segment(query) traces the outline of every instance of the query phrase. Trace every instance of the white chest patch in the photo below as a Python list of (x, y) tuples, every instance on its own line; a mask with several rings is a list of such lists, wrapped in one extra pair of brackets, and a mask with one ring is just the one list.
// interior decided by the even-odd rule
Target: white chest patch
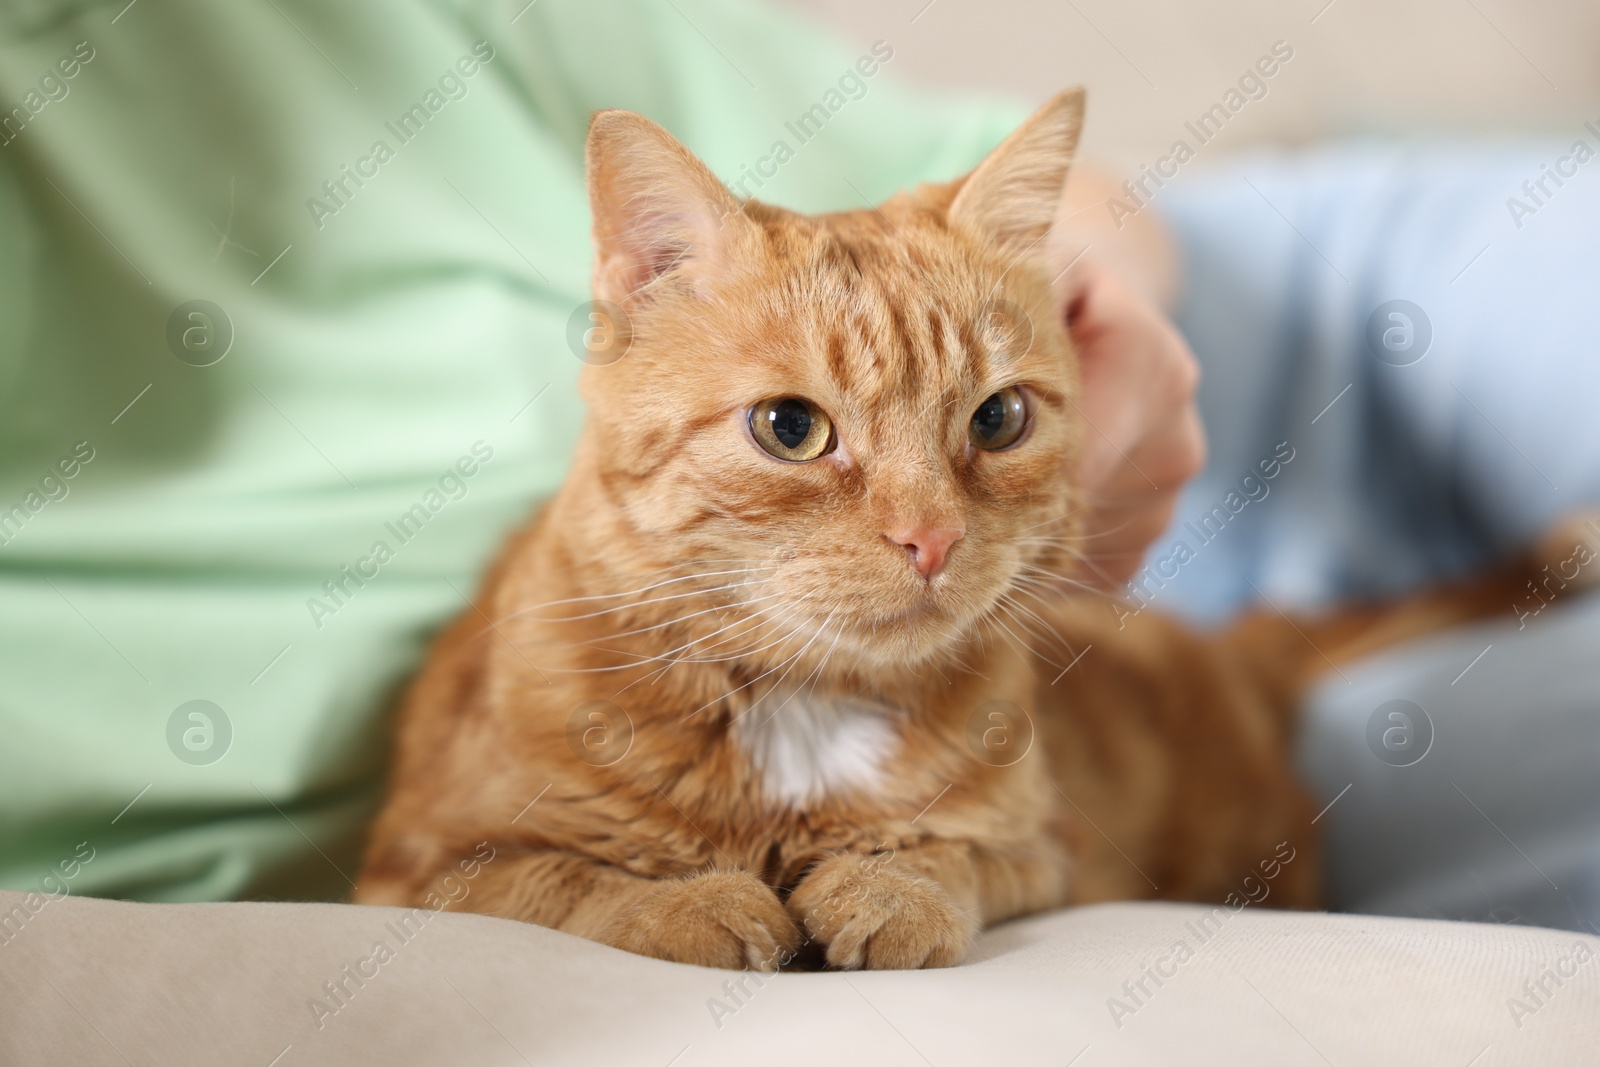
[(899, 747), (895, 709), (868, 701), (818, 697), (803, 693), (768, 695), (733, 723), (732, 737), (759, 774), (763, 796), (797, 808), (831, 793), (854, 789), (871, 791), (882, 781), (884, 765)]

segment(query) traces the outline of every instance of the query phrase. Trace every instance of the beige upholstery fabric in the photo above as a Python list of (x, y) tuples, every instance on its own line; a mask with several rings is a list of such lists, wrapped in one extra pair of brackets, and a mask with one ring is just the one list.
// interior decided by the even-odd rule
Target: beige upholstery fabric
[[(1013, 923), (984, 935), (969, 963), (946, 971), (789, 974), (759, 980), (741, 976), (637, 957), (546, 929), (471, 915), (440, 914), (402, 925), (403, 911), (349, 906), (246, 903), (147, 906), (67, 897), (18, 918), (22, 894), (0, 892), (0, 1064), (227, 1064), (284, 1067), (312, 1064), (632, 1064), (654, 1067), (730, 1064), (880, 1065), (1041, 1064), (1098, 1067), (1120, 1064), (1551, 1065), (1600, 1063), (1600, 940), (1551, 930), (1246, 910), (1201, 926), (1207, 908), (1145, 904), (1091, 907)], [(1146, 966), (1169, 975), (1134, 999), (1122, 987), (1144, 977)], [(323, 984), (342, 981), (348, 993), (331, 997)], [(1111, 997), (1130, 1008), (1113, 1018)]]

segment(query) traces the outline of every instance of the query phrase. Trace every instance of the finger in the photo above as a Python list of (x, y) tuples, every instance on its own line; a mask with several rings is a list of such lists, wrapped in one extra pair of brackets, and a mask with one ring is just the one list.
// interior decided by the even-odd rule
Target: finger
[(1168, 495), (1152, 501), (1138, 510), (1110, 514), (1105, 517), (1115, 520), (1104, 537), (1086, 536), (1081, 550), (1086, 562), (1084, 579), (1104, 591), (1115, 591), (1129, 581), (1142, 565), (1148, 547), (1168, 526), (1175, 510), (1176, 498)]
[[(1155, 491), (1167, 491), (1180, 489), (1203, 469), (1207, 453), (1207, 442), (1198, 410), (1191, 405), (1182, 409), (1160, 432), (1147, 437), (1129, 453), (1129, 467), (1137, 467), (1138, 484), (1154, 487)], [(1119, 472), (1120, 479), (1132, 485), (1133, 480)]]

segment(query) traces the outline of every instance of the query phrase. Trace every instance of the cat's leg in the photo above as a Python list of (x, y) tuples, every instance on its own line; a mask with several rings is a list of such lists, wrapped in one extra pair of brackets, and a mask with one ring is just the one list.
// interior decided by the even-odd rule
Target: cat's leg
[(1067, 901), (1067, 860), (1057, 844), (1044, 842), (1025, 851), (1003, 851), (964, 842), (937, 840), (875, 853), (834, 852), (819, 860), (799, 882), (786, 904), (810, 938), (824, 945), (827, 962), (841, 968), (898, 969), (951, 966), (963, 959), (975, 934), (989, 923), (1062, 905)]
[(732, 969), (774, 970), (794, 955), (802, 938), (773, 889), (747, 870), (712, 870), (664, 880), (644, 877), (579, 853), (551, 850), (502, 856), (484, 865), (470, 892), (455, 908), (521, 920), (558, 929), (636, 953), (678, 962)]

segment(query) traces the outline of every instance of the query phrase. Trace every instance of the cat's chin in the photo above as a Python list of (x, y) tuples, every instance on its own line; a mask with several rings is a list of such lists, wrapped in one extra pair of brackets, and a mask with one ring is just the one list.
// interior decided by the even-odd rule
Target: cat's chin
[[(837, 650), (845, 653), (859, 665), (881, 670), (917, 669), (953, 657), (969, 644), (971, 631), (984, 614), (975, 611), (970, 618), (959, 617), (933, 601), (918, 601), (897, 612), (876, 615), (872, 619), (843, 622)], [(819, 644), (832, 640), (831, 635), (820, 639)]]
[(982, 640), (1014, 640), (1018, 630), (1037, 638), (1034, 624), (1027, 620), (1006, 622), (1008, 595), (1023, 564), (1013, 563), (1009, 566), (978, 567), (961, 574), (945, 574), (936, 583), (876, 583), (872, 594), (857, 593), (845, 577), (829, 576), (823, 586), (832, 596), (821, 596), (816, 586), (802, 587), (805, 621), (789, 640), (778, 644), (769, 654), (781, 657), (792, 655), (796, 644), (809, 642), (813, 651), (826, 654), (835, 666), (878, 671), (917, 670), (956, 659), (972, 648), (980, 631), (989, 635)]

